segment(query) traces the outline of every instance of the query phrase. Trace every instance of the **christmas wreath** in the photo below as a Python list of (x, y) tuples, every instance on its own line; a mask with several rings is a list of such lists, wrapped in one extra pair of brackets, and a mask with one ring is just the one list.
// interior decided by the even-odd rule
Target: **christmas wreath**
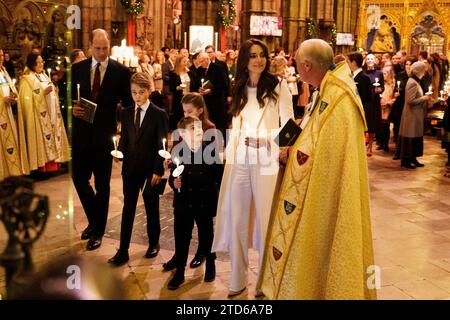
[[(220, 0), (219, 6), (218, 13), (221, 19), (221, 24), (226, 27), (230, 26), (231, 22), (232, 23), (236, 16), (236, 11), (235, 7), (234, 0)], [(225, 15), (225, 9), (227, 5), (229, 9), (229, 14), (227, 18)]]
[(143, 9), (144, 3), (143, 5), (143, 0), (135, 0), (133, 5), (131, 0), (120, 0), (121, 4), (126, 10), (128, 14), (133, 15), (137, 15), (141, 13)]

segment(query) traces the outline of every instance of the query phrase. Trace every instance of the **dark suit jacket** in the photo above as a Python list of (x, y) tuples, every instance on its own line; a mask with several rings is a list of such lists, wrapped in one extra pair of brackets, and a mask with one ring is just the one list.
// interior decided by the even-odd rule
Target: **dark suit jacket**
[(170, 76), (170, 72), (173, 70), (174, 66), (171, 62), (171, 61), (167, 59), (165, 63), (164, 63), (162, 67), (163, 81), (163, 89), (162, 93), (166, 95), (170, 94), (169, 84)]
[(223, 68), (218, 65), (214, 63), (211, 63), (204, 77), (205, 81), (208, 80), (212, 83), (211, 94), (203, 96), (208, 109), (209, 114), (212, 121), (218, 128), (226, 127), (226, 102), (227, 84), (229, 80)]
[[(112, 137), (116, 134), (116, 113), (117, 103), (121, 100), (124, 107), (129, 107), (133, 105), (130, 89), (130, 70), (123, 65), (109, 58), (108, 65), (102, 82), (97, 102), (97, 108), (93, 124), (84, 121), (76, 117), (73, 118), (73, 126), (72, 147), (74, 152), (78, 152), (87, 147), (92, 147), (95, 149), (103, 149), (108, 152), (113, 149)], [(90, 77), (92, 58), (89, 58), (72, 66), (72, 98), (77, 100), (77, 84), (80, 84), (80, 97), (93, 101), (92, 97)]]
[[(184, 141), (177, 147), (182, 147), (181, 151), (188, 151), (187, 155), (182, 153), (175, 155), (182, 161), (184, 166), (184, 170), (181, 176), (182, 186), (179, 193), (174, 186), (174, 178), (172, 174), (176, 166), (173, 166), (169, 180), (169, 184), (175, 192), (174, 198), (175, 212), (181, 212), (187, 211), (193, 213), (198, 213), (202, 212), (211, 216), (215, 216), (216, 212), (219, 190), (223, 173), (223, 167), (218, 156), (214, 164), (207, 164), (203, 161), (199, 163), (193, 159), (203, 159), (201, 154), (196, 154), (188, 148)], [(198, 148), (197, 153), (203, 153), (207, 145), (203, 144), (202, 148)], [(217, 157), (213, 152), (212, 157)]]
[(354, 78), (358, 91), (360, 97), (363, 105), (364, 109), (369, 108), (371, 103), (372, 97), (372, 85), (369, 77), (362, 71)]
[(134, 177), (151, 178), (154, 173), (163, 177), (164, 173), (163, 163), (164, 159), (158, 155), (158, 151), (163, 149), (162, 142), (162, 138), (167, 138), (168, 130), (168, 120), (165, 111), (150, 103), (149, 107), (146, 112), (139, 130), (138, 136), (136, 136), (134, 124), (135, 114), (135, 108), (124, 109), (121, 116), (122, 122), (122, 130), (121, 137), (118, 149), (124, 154), (124, 158), (122, 168), (122, 175), (128, 177), (132, 176)]

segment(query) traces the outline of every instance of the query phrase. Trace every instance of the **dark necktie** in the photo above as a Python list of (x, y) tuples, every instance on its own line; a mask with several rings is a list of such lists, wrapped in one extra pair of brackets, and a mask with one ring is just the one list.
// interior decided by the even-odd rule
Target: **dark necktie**
[(141, 107), (139, 107), (136, 109), (135, 124), (135, 128), (136, 136), (138, 135), (140, 126), (141, 112)]
[(100, 72), (100, 63), (97, 63), (96, 68), (94, 74), (94, 79), (92, 93), (93, 100), (96, 101), (98, 97), (100, 89), (100, 79), (101, 81)]

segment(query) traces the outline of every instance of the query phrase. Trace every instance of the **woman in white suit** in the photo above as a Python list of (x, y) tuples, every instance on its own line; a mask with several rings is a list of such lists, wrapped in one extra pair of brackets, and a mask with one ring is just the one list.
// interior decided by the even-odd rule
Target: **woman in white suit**
[(278, 183), (279, 171), (276, 146), (273, 139), (289, 118), (294, 118), (292, 103), (292, 97), (286, 82), (269, 73), (268, 49), (264, 43), (255, 39), (249, 39), (243, 45), (239, 53), (237, 65), (237, 72), (233, 89), (232, 128), (226, 152), (226, 165), (219, 195), (213, 251), (230, 252), (232, 275), (229, 297), (235, 296), (243, 292), (247, 286), (249, 236), (253, 233), (253, 248), (259, 251), (261, 265), (267, 228), (269, 223), (272, 201)]

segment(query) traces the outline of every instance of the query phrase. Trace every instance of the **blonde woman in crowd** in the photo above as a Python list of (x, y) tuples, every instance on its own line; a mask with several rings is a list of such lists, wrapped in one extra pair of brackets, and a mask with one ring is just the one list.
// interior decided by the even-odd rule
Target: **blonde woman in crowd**
[(152, 66), (154, 71), (154, 75), (153, 75), (155, 90), (161, 93), (163, 88), (163, 81), (162, 66), (164, 65), (165, 61), (165, 57), (163, 52), (162, 51), (158, 51), (155, 56), (155, 60)]
[(137, 69), (138, 72), (142, 72), (147, 74), (148, 76), (149, 74), (150, 82), (150, 92), (156, 91), (155, 90), (154, 75), (155, 73), (153, 68), (150, 63), (150, 59), (148, 55), (144, 53), (139, 61), (139, 66)]

